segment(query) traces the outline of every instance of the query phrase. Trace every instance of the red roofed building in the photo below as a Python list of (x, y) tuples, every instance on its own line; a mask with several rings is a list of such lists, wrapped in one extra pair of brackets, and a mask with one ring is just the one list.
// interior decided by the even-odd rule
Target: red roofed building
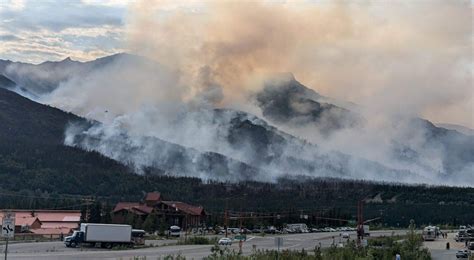
[(146, 205), (143, 205), (138, 202), (119, 202), (115, 207), (112, 212), (113, 222), (116, 223), (126, 223), (128, 214), (133, 214), (140, 217), (144, 218), (153, 211), (153, 207), (150, 207)]
[(203, 207), (190, 205), (186, 203), (177, 201), (163, 201), (158, 205), (159, 211), (168, 212), (174, 212), (178, 213), (174, 215), (173, 224), (179, 225), (183, 227), (195, 227), (203, 225), (206, 219), (207, 215), (205, 212)]
[[(47, 234), (68, 234), (74, 229), (78, 228), (79, 226), (81, 215), (80, 211), (72, 210), (8, 210), (15, 214), (15, 231), (19, 233), (30, 232), (30, 233)], [(4, 213), (0, 211), (0, 224)]]
[(158, 192), (148, 192), (146, 196), (144, 202), (145, 200), (145, 204), (152, 207), (156, 205), (157, 203), (161, 201), (161, 194)]
[(188, 228), (202, 226), (205, 222), (207, 215), (203, 207), (195, 206), (183, 202), (175, 201), (163, 201), (160, 192), (151, 192), (146, 194), (143, 202), (118, 202), (112, 212), (112, 221), (115, 223), (126, 223), (131, 224), (129, 219), (135, 219), (140, 218), (142, 223), (150, 213), (156, 214), (157, 217), (165, 221), (169, 226), (173, 225), (177, 225), (184, 228)]

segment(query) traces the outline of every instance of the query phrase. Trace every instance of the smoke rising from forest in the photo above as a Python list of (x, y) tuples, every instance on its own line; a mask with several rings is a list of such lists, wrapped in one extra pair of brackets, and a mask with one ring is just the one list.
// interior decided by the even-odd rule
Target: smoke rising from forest
[[(472, 106), (471, 9), (468, 1), (450, 2), (437, 1), (404, 3), (390, 2), (377, 3), (362, 1), (331, 3), (325, 1), (278, 3), (237, 2), (223, 1), (183, 4), (161, 1), (143, 1), (131, 6), (127, 27), (127, 43), (131, 52), (147, 58), (148, 62), (138, 62), (133, 58), (123, 58), (110, 66), (64, 82), (52, 93), (44, 98), (44, 102), (102, 122), (107, 133), (128, 134), (131, 142), (139, 148), (143, 136), (154, 137), (204, 152), (215, 152), (274, 173), (268, 180), (285, 175), (332, 176), (333, 172), (323, 168), (306, 168), (291, 172), (293, 165), (274, 164), (280, 158), (299, 158), (308, 162), (323, 157), (343, 168), (360, 168), (351, 174), (341, 177), (396, 181), (401, 178), (385, 176), (376, 169), (369, 170), (358, 160), (343, 163), (341, 158), (334, 159), (334, 151), (377, 162), (385, 167), (407, 172), (404, 182), (424, 182), (474, 185), (469, 178), (474, 164), (460, 165), (452, 176), (442, 161), (448, 151), (436, 145), (426, 145), (426, 129), (410, 122), (413, 117), (421, 116), (438, 121), (450, 119), (472, 127)], [(318, 100), (335, 103), (360, 115), (364, 122), (355, 127), (337, 129), (328, 135), (320, 132), (320, 127), (337, 115), (332, 112), (319, 121), (318, 125), (294, 123), (278, 123), (265, 117), (252, 97), (264, 90), (265, 82), (280, 72), (292, 72), (297, 80), (320, 94), (335, 98)], [(227, 108), (244, 111), (257, 116), (252, 118), (257, 125), (263, 125), (257, 117), (263, 118), (276, 128), (316, 145), (298, 149), (292, 140), (276, 150), (283, 150), (273, 162), (256, 165), (248, 156), (254, 147), (242, 145), (238, 148), (227, 140), (235, 115), (231, 114), (224, 121), (215, 120), (213, 108)], [(127, 149), (112, 151), (100, 143), (87, 149), (98, 150), (110, 157), (129, 162), (137, 156), (126, 156)], [(155, 165), (151, 162), (134, 162), (138, 168)], [(304, 110), (299, 103), (291, 103), (293, 107)]]

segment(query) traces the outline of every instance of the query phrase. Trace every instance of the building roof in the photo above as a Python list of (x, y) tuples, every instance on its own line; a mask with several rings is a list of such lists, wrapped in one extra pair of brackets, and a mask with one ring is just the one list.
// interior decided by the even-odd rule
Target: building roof
[(41, 222), (37, 217), (27, 216), (21, 216), (19, 217), (15, 217), (15, 225), (18, 226), (32, 226), (37, 220), (41, 225)]
[(79, 223), (71, 222), (45, 222), (47, 223), (42, 223), (41, 228), (66, 228), (75, 229), (79, 227)]
[(207, 214), (204, 211), (203, 207), (198, 206), (194, 206), (183, 202), (175, 201), (162, 201), (162, 202), (170, 207), (174, 208), (187, 214), (192, 215), (198, 216), (203, 214)]
[[(15, 224), (18, 226), (30, 226), (37, 220), (40, 222), (41, 226), (49, 229), (52, 228), (77, 228), (80, 221), (81, 213), (80, 211), (73, 210), (11, 210), (12, 213), (15, 213)], [(3, 219), (4, 212), (0, 212), (0, 219)]]
[(161, 194), (158, 192), (151, 192), (147, 193), (147, 194), (145, 198), (145, 201), (160, 201), (161, 199)]
[[(31, 219), (37, 218), (41, 223), (48, 222), (75, 222), (79, 223), (81, 219), (81, 212), (78, 210), (20, 210), (11, 210), (11, 212), (15, 213), (15, 222), (22, 221), (35, 221)], [(4, 213), (0, 211), (0, 218), (3, 218)]]
[(153, 207), (148, 207), (150, 206), (143, 205), (137, 202), (118, 202), (113, 211), (114, 213), (122, 210), (126, 210), (134, 213), (140, 215), (149, 214), (153, 211)]
[(81, 215), (80, 211), (74, 212), (45, 212), (39, 211), (41, 212), (35, 212), (35, 215), (39, 218), (41, 222), (80, 222)]
[(149, 214), (153, 211), (153, 207), (151, 207), (144, 205), (140, 205), (132, 208), (135, 209), (144, 213)]
[(138, 202), (118, 202), (113, 210), (113, 212), (116, 212), (124, 209), (128, 209), (127, 210), (140, 205)]

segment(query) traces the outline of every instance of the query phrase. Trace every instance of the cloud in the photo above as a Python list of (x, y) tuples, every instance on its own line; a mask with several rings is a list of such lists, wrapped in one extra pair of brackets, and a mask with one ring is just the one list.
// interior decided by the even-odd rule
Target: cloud
[(19, 11), (24, 9), (25, 7), (25, 0), (5, 0), (1, 2), (0, 3), (0, 11), (3, 10), (8, 10)]
[(6, 35), (0, 35), (0, 41), (12, 41), (19, 40), (20, 38), (14, 35), (8, 34), (4, 34)]
[(12, 8), (4, 6), (0, 9), (0, 33), (7, 35), (15, 35), (18, 39), (9, 39), (10, 44), (1, 47), (1, 58), (37, 63), (52, 59), (56, 60), (71, 56), (79, 60), (88, 60), (96, 58), (100, 55), (106, 55), (123, 51), (122, 45), (123, 37), (123, 28), (126, 10), (126, 5), (102, 5), (84, 4), (79, 1), (25, 1), (23, 8)]

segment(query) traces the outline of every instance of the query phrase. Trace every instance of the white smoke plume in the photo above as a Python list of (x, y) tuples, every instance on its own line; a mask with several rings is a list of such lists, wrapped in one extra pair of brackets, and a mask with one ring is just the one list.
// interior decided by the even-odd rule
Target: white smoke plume
[[(205, 153), (214, 152), (264, 170), (270, 176), (255, 178), (271, 181), (281, 176), (307, 175), (440, 184), (473, 185), (474, 162), (458, 166), (456, 171), (447, 168), (443, 161), (449, 151), (438, 145), (427, 145), (427, 129), (411, 122), (413, 117), (424, 116), (437, 121), (457, 122), (472, 127), (472, 108), (471, 9), (468, 1), (384, 2), (359, 1), (330, 3), (325, 1), (280, 3), (223, 1), (185, 4), (162, 1), (143, 1), (130, 8), (127, 43), (131, 52), (149, 58), (147, 62), (138, 62), (132, 57), (121, 58), (112, 65), (62, 82), (56, 90), (43, 98), (44, 102), (102, 122), (104, 129), (86, 130), (86, 134), (102, 138), (105, 133), (114, 133), (114, 139), (126, 132), (135, 147), (141, 147), (150, 153), (139, 157), (125, 148), (109, 147), (110, 136), (99, 143), (82, 145), (127, 163), (133, 162), (137, 168), (156, 165), (155, 148), (149, 148), (149, 137), (157, 138)], [(284, 123), (266, 118), (252, 97), (263, 91), (267, 77), (280, 72), (292, 72), (298, 80), (320, 93), (333, 99), (313, 94), (314, 101), (331, 102), (356, 112), (363, 119), (361, 124), (334, 130), (328, 136), (318, 126), (291, 121)], [(266, 162), (253, 161), (258, 152), (260, 140), (229, 142), (233, 124), (246, 121), (273, 131), (281, 130), (301, 139), (271, 144), (265, 150)], [(328, 125), (336, 114), (323, 114), (317, 125)], [(226, 108), (245, 111), (258, 117), (229, 110), (217, 116), (213, 108)], [(293, 101), (292, 107), (304, 112), (308, 107)], [(206, 173), (200, 172), (192, 175), (202, 177)], [(466, 154), (474, 154), (471, 147)], [(270, 126), (259, 118), (267, 120)]]

